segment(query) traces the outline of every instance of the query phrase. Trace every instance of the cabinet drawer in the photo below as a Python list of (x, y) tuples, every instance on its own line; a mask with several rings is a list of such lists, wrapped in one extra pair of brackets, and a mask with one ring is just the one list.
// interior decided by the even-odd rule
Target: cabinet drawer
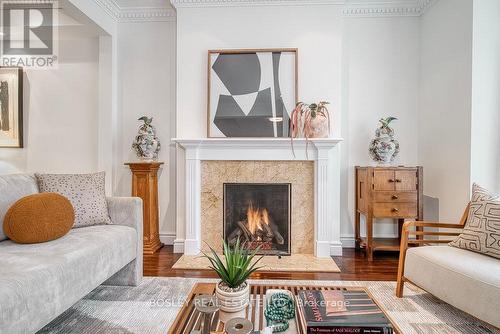
[(373, 215), (376, 217), (417, 217), (417, 203), (373, 203)]
[(374, 192), (373, 193), (373, 201), (376, 202), (416, 202), (417, 200), (417, 192), (406, 192), (384, 191), (376, 191)]

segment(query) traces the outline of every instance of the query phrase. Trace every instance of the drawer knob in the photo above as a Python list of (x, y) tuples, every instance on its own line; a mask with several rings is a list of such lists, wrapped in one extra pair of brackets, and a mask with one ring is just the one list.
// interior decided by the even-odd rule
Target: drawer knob
[(400, 179), (396, 179), (395, 182), (400, 183), (403, 181)]
[(396, 199), (400, 198), (396, 195), (392, 195), (392, 199), (396, 200)]
[(392, 208), (391, 212), (392, 211), (393, 212), (397, 212), (400, 210), (396, 208)]
[(396, 181), (394, 179), (390, 179), (389, 178), (388, 182), (392, 183)]

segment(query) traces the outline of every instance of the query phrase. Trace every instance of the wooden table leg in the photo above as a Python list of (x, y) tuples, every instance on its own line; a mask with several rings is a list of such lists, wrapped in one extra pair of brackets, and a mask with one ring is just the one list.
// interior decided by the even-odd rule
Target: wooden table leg
[(366, 228), (367, 238), (366, 249), (369, 261), (373, 261), (373, 216), (369, 213), (366, 217)]
[(361, 215), (356, 209), (355, 216), (355, 248), (358, 249), (360, 248), (360, 215)]

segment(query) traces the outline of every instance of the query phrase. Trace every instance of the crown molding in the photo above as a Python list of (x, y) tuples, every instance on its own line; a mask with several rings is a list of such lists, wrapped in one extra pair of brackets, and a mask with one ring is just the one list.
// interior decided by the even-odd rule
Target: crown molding
[(403, 1), (399, 0), (383, 1), (368, 3), (359, 0), (357, 1), (347, 1), (346, 5), (343, 11), (343, 15), (350, 17), (380, 17), (403, 16), (410, 16), (417, 17), (423, 15), (427, 9), (439, 0), (423, 0)]
[(125, 9), (120, 9), (120, 11), (117, 20), (119, 22), (137, 22), (160, 21), (176, 21), (176, 13), (174, 9), (166, 8), (127, 8)]
[(176, 21), (176, 13), (173, 8), (155, 7), (120, 7), (115, 0), (94, 0), (94, 2), (108, 14), (111, 18), (120, 23), (135, 22), (144, 22), (167, 21)]
[(270, 6), (282, 5), (304, 6), (311, 5), (344, 5), (346, 0), (170, 0), (171, 4), (176, 8), (210, 7), (237, 7), (260, 6), (265, 6), (272, 5)]
[(110, 0), (93, 0), (99, 7), (105, 11), (105, 13), (113, 19), (116, 20), (119, 14), (119, 8), (114, 1)]
[(277, 5), (291, 5), (296, 6), (319, 5), (332, 5), (343, 6), (343, 13), (345, 16), (362, 17), (399, 16), (420, 16), (431, 6), (439, 0), (376, 0), (372, 1), (360, 0), (171, 0), (173, 7), (178, 8), (211, 7), (229, 7), (252, 6)]
[(376, 0), (368, 2), (365, 0), (169, 0), (174, 8), (162, 7), (120, 7), (116, 0), (93, 0), (110, 16), (117, 22), (176, 21), (176, 12), (175, 8), (220, 7), (275, 6), (306, 6), (315, 5), (342, 6), (343, 15), (347, 17), (398, 17), (403, 16), (417, 17), (423, 15), (437, 0)]

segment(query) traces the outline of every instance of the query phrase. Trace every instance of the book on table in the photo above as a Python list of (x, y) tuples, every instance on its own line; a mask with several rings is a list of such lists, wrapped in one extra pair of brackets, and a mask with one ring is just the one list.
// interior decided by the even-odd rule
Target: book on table
[(300, 290), (296, 299), (299, 321), (305, 333), (327, 333), (372, 334), (390, 334), (394, 333), (391, 323), (384, 313), (366, 291), (359, 289), (338, 289), (336, 290)]

